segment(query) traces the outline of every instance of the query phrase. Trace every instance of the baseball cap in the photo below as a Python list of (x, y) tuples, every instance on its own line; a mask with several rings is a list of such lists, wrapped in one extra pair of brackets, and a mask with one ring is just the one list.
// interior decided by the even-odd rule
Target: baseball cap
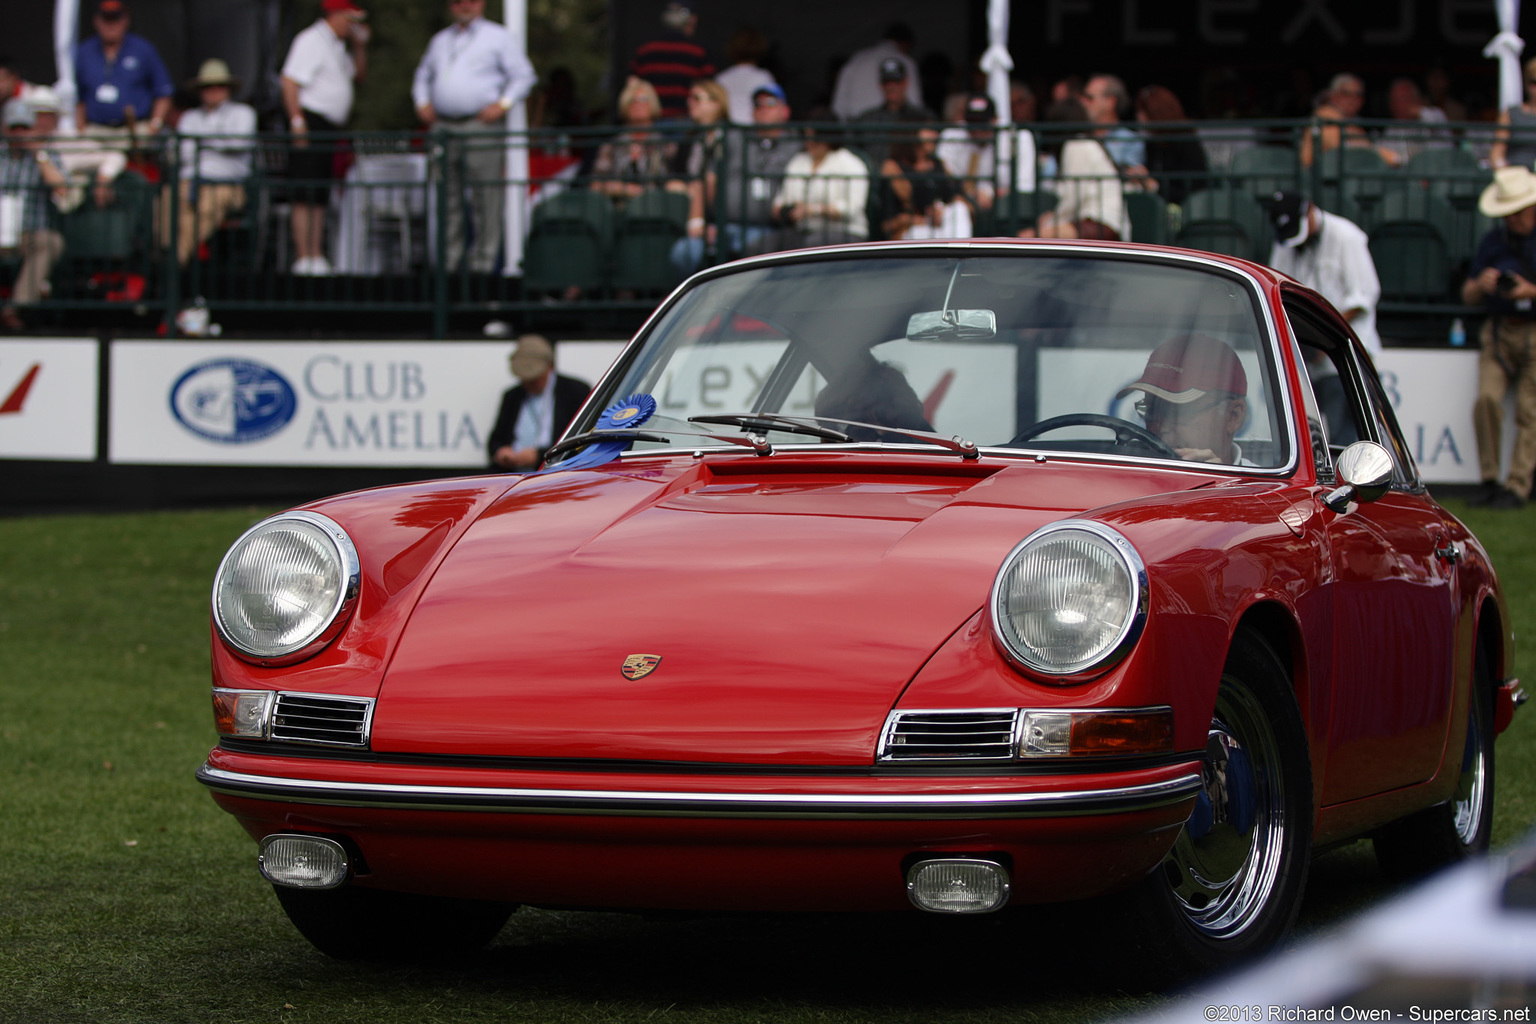
[(25, 100), (30, 105), (34, 112), (42, 112), (61, 113), (61, 106), (59, 98), (55, 90), (48, 86), (38, 85), (26, 91)]
[(340, 13), (347, 13), (357, 20), (366, 19), (366, 12), (352, 0), (322, 0), (321, 9), (323, 14)]
[(787, 103), (787, 98), (782, 88), (777, 83), (764, 83), (756, 88), (753, 92), (752, 97), (755, 103), (756, 98), (761, 95), (767, 94), (772, 96), (782, 103)]
[(671, 2), (666, 5), (661, 14), (661, 21), (670, 28), (680, 31), (684, 29), (693, 15), (693, 11), (687, 5), (676, 2)]
[(35, 112), (30, 104), (25, 100), (14, 98), (4, 104), (3, 119), (5, 128), (18, 127), (33, 127), (35, 123)]
[(552, 345), (544, 336), (536, 334), (528, 334), (521, 337), (511, 357), (511, 368), (515, 376), (522, 378), (536, 376), (553, 363), (554, 359)]
[(118, 19), (127, 15), (128, 11), (126, 4), (120, 0), (101, 0), (96, 9), (96, 16), (110, 21)]
[(1274, 229), (1276, 242), (1288, 247), (1298, 247), (1310, 237), (1309, 201), (1299, 193), (1290, 191), (1277, 191), (1269, 204), (1269, 215)]
[(983, 94), (972, 94), (967, 100), (964, 110), (964, 121), (971, 123), (990, 123), (995, 120), (995, 108), (990, 98)]
[(900, 59), (893, 57), (883, 59), (879, 67), (879, 79), (882, 83), (900, 81), (905, 81), (908, 76), (906, 65)]
[(1116, 399), (1123, 398), (1132, 391), (1139, 390), (1177, 405), (1187, 404), (1214, 390), (1245, 396), (1247, 392), (1246, 374), (1239, 358), (1230, 346), (1220, 340), (1201, 334), (1185, 334), (1165, 341), (1152, 351), (1140, 378), (1117, 392)]

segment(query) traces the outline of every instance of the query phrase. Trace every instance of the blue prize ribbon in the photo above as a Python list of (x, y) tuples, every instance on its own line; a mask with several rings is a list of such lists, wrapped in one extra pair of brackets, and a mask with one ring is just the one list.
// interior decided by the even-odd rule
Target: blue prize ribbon
[[(651, 395), (642, 393), (633, 395), (608, 407), (599, 417), (595, 429), (631, 429), (639, 427), (653, 416), (658, 405)], [(541, 472), (590, 468), (611, 461), (619, 456), (632, 442), (626, 439), (619, 438), (611, 440), (602, 440), (594, 442), (573, 456)]]

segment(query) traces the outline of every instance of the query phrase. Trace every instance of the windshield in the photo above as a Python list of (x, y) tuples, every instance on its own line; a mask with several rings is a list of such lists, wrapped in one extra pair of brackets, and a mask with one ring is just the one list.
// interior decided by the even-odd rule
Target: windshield
[[(1229, 465), (1280, 467), (1290, 460), (1273, 358), (1254, 287), (1239, 275), (1212, 267), (1147, 258), (1021, 250), (993, 255), (908, 253), (788, 262), (750, 268), (704, 282), (688, 292), (649, 330), (643, 346), (578, 431), (598, 426), (598, 411), (633, 395), (650, 395), (657, 407), (640, 429), (670, 440), (633, 440), (632, 450), (729, 444), (700, 435), (757, 432), (774, 444), (925, 444), (924, 430), (993, 448), (1201, 461)], [(767, 419), (724, 426), (719, 419), (753, 414), (786, 416), (836, 431), (813, 436)]]

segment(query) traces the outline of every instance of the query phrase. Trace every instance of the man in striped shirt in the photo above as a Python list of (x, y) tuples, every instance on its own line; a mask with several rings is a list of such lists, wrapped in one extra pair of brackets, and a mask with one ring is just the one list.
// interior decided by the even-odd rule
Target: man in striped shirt
[(687, 96), (697, 80), (713, 77), (716, 70), (703, 47), (693, 40), (697, 25), (697, 15), (684, 4), (673, 2), (666, 4), (661, 17), (665, 30), (661, 36), (638, 47), (630, 65), (630, 73), (649, 82), (656, 90), (662, 106), (661, 120), (681, 120), (687, 117)]
[(11, 302), (0, 308), (0, 329), (18, 332), (25, 327), (16, 307), (34, 304), (47, 292), (50, 271), (65, 247), (61, 234), (50, 226), (49, 196), (56, 200), (65, 195), (67, 182), (56, 156), (35, 133), (35, 111), (23, 99), (12, 99), (2, 107), (6, 146), (0, 153), (0, 249), (18, 253), (22, 262), (12, 288)]

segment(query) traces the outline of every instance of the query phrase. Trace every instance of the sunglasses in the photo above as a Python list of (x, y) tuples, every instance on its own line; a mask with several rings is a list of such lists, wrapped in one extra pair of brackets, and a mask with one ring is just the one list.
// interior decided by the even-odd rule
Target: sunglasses
[(1143, 422), (1162, 421), (1186, 421), (1198, 418), (1232, 400), (1225, 396), (1218, 395), (1213, 399), (1181, 405), (1159, 398), (1149, 397), (1135, 403), (1134, 409)]

